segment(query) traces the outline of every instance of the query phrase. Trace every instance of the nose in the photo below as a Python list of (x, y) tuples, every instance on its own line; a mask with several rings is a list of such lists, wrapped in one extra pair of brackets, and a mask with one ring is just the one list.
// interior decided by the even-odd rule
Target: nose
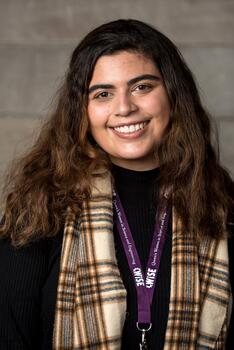
[(130, 115), (138, 109), (137, 105), (134, 101), (133, 97), (130, 94), (126, 93), (122, 93), (124, 94), (120, 94), (119, 97), (116, 102), (115, 113), (116, 116), (128, 116)]

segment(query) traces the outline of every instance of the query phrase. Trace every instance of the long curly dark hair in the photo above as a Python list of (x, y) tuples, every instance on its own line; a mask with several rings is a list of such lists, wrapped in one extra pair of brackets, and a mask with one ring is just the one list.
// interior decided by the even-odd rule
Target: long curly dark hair
[(93, 171), (98, 167), (109, 170), (111, 165), (107, 155), (95, 143), (89, 133), (87, 113), (88, 89), (96, 62), (103, 55), (111, 55), (117, 52), (126, 51), (141, 53), (153, 61), (161, 73), (170, 101), (172, 112), (170, 122), (158, 152), (161, 171), (161, 188), (172, 188), (173, 204), (185, 230), (192, 230), (197, 237), (208, 235), (221, 238), (226, 231), (227, 218), (233, 207), (233, 182), (225, 169), (220, 165), (214, 148), (211, 143), (211, 129), (209, 117), (201, 103), (193, 76), (175, 45), (165, 36), (153, 27), (140, 21), (131, 20), (119, 20), (104, 24), (90, 32), (74, 50), (65, 80), (59, 92), (58, 99), (54, 112), (43, 127), (38, 139), (30, 151), (20, 160), (9, 178), (8, 189), (0, 232), (1, 236), (11, 236), (13, 244), (20, 246), (37, 239), (55, 235), (64, 224), (68, 206), (71, 213), (79, 214), (83, 200), (89, 197)]

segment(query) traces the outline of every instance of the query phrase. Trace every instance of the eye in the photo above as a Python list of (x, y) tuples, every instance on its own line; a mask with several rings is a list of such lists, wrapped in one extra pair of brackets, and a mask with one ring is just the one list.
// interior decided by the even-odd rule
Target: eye
[(141, 84), (140, 84), (136, 86), (133, 88), (133, 92), (137, 92), (141, 93), (149, 91), (152, 89), (152, 85), (150, 84), (143, 83)]
[(110, 92), (106, 91), (104, 91), (97, 93), (94, 97), (94, 99), (106, 99), (110, 97), (111, 97), (112, 94)]

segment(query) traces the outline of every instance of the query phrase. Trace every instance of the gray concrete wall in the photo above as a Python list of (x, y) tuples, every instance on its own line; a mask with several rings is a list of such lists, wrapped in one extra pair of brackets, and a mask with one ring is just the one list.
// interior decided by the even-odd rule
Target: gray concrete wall
[(0, 157), (0, 184), (9, 162), (31, 144), (40, 126), (41, 120), (48, 112), (51, 100), (65, 72), (71, 52), (85, 33), (101, 23), (119, 18), (134, 18), (142, 20), (154, 25), (167, 35), (178, 45), (195, 75), (200, 88), (203, 101), (216, 120), (220, 133), (221, 155), (222, 162), (234, 175), (234, 91), (233, 87), (234, 75), (234, 0), (118, 0), (0, 0)]

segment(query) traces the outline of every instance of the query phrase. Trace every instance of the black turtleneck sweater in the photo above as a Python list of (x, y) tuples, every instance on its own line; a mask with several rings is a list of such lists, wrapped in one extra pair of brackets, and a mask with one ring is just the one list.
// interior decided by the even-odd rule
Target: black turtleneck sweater
[[(12, 246), (9, 239), (0, 239), (0, 350), (50, 350), (52, 346), (52, 337), (59, 270), (63, 231), (62, 229), (56, 237), (40, 241), (16, 250)], [(154, 226), (154, 221), (157, 204), (158, 182), (157, 184), (158, 169), (141, 172), (137, 172), (114, 166), (113, 171), (116, 187), (120, 196), (135, 242), (144, 269), (147, 261)], [(169, 227), (162, 257), (159, 274), (152, 305), (152, 317), (153, 325), (152, 330), (146, 335), (150, 349), (163, 349), (164, 338), (168, 313), (170, 282), (171, 236), (171, 222)], [(127, 291), (127, 313), (123, 333), (122, 350), (139, 349), (140, 332), (136, 329), (137, 309), (136, 292), (120, 239), (114, 225), (114, 236), (117, 259), (121, 275)], [(231, 281), (233, 289), (233, 273), (232, 262), (234, 254), (232, 253), (234, 245), (230, 239), (229, 245)], [(233, 331), (233, 321), (229, 333), (229, 346), (225, 349), (232, 349)]]

